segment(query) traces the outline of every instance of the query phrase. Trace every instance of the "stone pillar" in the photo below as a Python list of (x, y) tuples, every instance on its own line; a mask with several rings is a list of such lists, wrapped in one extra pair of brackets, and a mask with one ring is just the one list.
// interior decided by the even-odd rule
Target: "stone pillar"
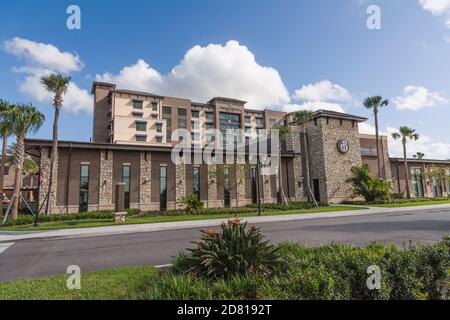
[(100, 175), (99, 198), (99, 210), (105, 209), (109, 209), (112, 207), (113, 203), (112, 197), (113, 193), (113, 151), (103, 150), (101, 151), (100, 166)]
[(239, 200), (245, 199), (246, 197), (245, 187), (246, 185), (246, 171), (247, 169), (245, 165), (238, 165), (237, 164), (236, 169), (237, 190)]
[[(39, 196), (39, 208), (41, 208), (40, 213), (45, 213), (46, 205), (46, 201), (49, 185), (50, 171), (51, 165), (50, 152), (51, 148), (42, 148), (41, 151), (40, 167), (41, 173), (41, 180)], [(50, 204), (50, 212), (52, 213), (56, 205), (57, 180), (58, 168), (58, 161), (56, 161), (54, 170), (52, 191), (49, 206)]]
[(213, 202), (217, 201), (217, 166), (215, 165), (210, 165), (207, 167), (208, 173), (208, 202)]
[(290, 136), (289, 143), (290, 147), (294, 154), (294, 159), (292, 160), (293, 166), (294, 182), (295, 200), (300, 201), (304, 200), (304, 188), (305, 188), (304, 184), (303, 167), (301, 155), (302, 150), (301, 143), (301, 131), (299, 126), (292, 126)]
[(178, 164), (180, 165), (176, 165), (176, 176), (175, 195), (176, 207), (180, 208), (184, 205), (180, 204), (182, 198), (186, 196), (186, 168), (185, 164)]
[(121, 222), (119, 223), (125, 222), (126, 218), (125, 203), (125, 195), (124, 190), (125, 184), (123, 183), (118, 183), (115, 188), (115, 204), (114, 221), (117, 222)]
[(141, 152), (140, 159), (140, 205), (146, 205), (151, 203), (151, 153), (147, 152)]
[(269, 175), (261, 175), (262, 182), (263, 186), (263, 191), (262, 189), (263, 195), (263, 201), (264, 203), (268, 203), (272, 198), (271, 177), (273, 176)]

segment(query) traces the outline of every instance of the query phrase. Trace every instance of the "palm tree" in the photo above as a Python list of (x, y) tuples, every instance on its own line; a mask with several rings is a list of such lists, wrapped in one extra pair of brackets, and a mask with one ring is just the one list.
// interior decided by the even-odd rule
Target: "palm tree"
[(12, 125), (11, 120), (7, 115), (12, 106), (6, 101), (0, 100), (0, 134), (3, 140), (2, 147), (1, 167), (0, 172), (0, 216), (3, 211), (3, 197), (4, 175), (4, 171), (6, 163), (7, 147), (8, 139), (12, 132)]
[(404, 164), (406, 187), (407, 199), (411, 198), (410, 188), (409, 183), (409, 176), (408, 163), (406, 145), (408, 141), (409, 140), (414, 141), (419, 139), (419, 134), (417, 134), (415, 130), (405, 126), (401, 126), (399, 129), (399, 132), (396, 132), (392, 133), (392, 137), (397, 140), (401, 138), (403, 147)]
[(372, 96), (374, 97), (370, 97), (366, 98), (363, 104), (368, 109), (373, 109), (374, 119), (375, 123), (376, 141), (377, 162), (378, 168), (378, 177), (382, 177), (381, 168), (381, 160), (379, 148), (379, 131), (378, 116), (379, 108), (385, 106), (389, 105), (389, 101), (385, 99), (385, 100), (380, 96)]
[(294, 113), (295, 120), (299, 123), (302, 134), (303, 133), (302, 137), (305, 150), (303, 153), (304, 154), (306, 173), (306, 184), (308, 195), (308, 200), (313, 199), (315, 203), (316, 201), (313, 195), (311, 189), (310, 167), (309, 162), (309, 155), (307, 139), (307, 130), (306, 123), (312, 119), (313, 114), (311, 111), (303, 110), (302, 111), (298, 111)]
[(417, 152), (417, 153), (413, 155), (414, 158), (420, 160), (424, 158), (425, 156), (425, 154), (421, 152)]
[(11, 118), (12, 124), (12, 131), (15, 135), (17, 139), (17, 142), (15, 150), (15, 168), (14, 197), (11, 217), (13, 220), (17, 219), (19, 210), (19, 203), (24, 161), (25, 155), (25, 145), (24, 141), (28, 133), (35, 133), (42, 125), (45, 119), (44, 115), (41, 113), (34, 107), (31, 105), (16, 105), (6, 114)]
[(63, 101), (62, 97), (67, 91), (68, 86), (72, 78), (64, 76), (60, 74), (52, 73), (54, 74), (45, 75), (40, 78), (40, 83), (44, 86), (46, 90), (54, 95), (53, 101), (54, 109), (53, 134), (53, 138), (50, 170), (48, 191), (47, 195), (46, 208), (45, 213), (48, 215), (51, 209), (50, 206), (50, 199), (52, 196), (51, 190), (52, 190), (54, 171), (56, 164), (58, 153), (58, 127), (59, 113), (62, 106)]
[[(39, 166), (38, 165), (33, 159), (30, 155), (25, 155), (24, 158), (23, 168), (23, 172), (26, 174), (32, 175), (36, 174), (39, 170)], [(6, 162), (5, 160), (6, 164), (11, 168), (15, 166), (15, 156), (17, 147), (17, 143), (13, 143), (11, 146), (7, 147)]]

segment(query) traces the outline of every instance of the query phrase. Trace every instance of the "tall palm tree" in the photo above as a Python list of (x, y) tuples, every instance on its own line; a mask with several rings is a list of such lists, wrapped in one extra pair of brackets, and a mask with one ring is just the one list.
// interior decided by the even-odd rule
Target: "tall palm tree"
[(17, 139), (17, 142), (15, 150), (15, 168), (14, 197), (11, 217), (13, 220), (17, 219), (19, 210), (19, 203), (24, 161), (25, 155), (25, 145), (24, 141), (28, 133), (35, 133), (42, 125), (45, 119), (44, 115), (41, 113), (34, 107), (31, 105), (16, 105), (8, 112), (8, 116), (10, 117), (13, 124), (12, 131), (15, 135)]
[(52, 189), (54, 177), (54, 171), (56, 164), (58, 153), (58, 127), (59, 113), (62, 106), (63, 100), (63, 96), (67, 91), (71, 78), (60, 74), (53, 73), (51, 74), (42, 76), (40, 79), (41, 84), (45, 87), (46, 90), (54, 95), (53, 101), (54, 109), (53, 134), (53, 138), (49, 182), (46, 205), (45, 213), (48, 215), (51, 209), (50, 206), (50, 200), (53, 195), (51, 191)]
[(378, 116), (379, 108), (385, 106), (389, 104), (388, 100), (384, 99), (380, 96), (372, 96), (374, 97), (370, 97), (366, 98), (363, 104), (367, 109), (371, 109), (373, 110), (375, 126), (376, 136), (376, 145), (377, 159), (378, 173), (378, 177), (382, 178), (381, 165), (381, 160), (379, 146), (379, 129)]
[(6, 163), (7, 150), (8, 140), (9, 137), (12, 133), (12, 123), (10, 117), (8, 117), (8, 112), (11, 108), (11, 106), (7, 101), (0, 100), (0, 134), (3, 140), (2, 145), (1, 170), (0, 168), (0, 216), (3, 211), (3, 198), (4, 176), (4, 171)]
[(305, 110), (301, 110), (303, 111), (298, 111), (294, 113), (294, 119), (299, 123), (302, 134), (303, 132), (302, 138), (305, 151), (303, 152), (305, 161), (306, 175), (306, 184), (308, 196), (308, 200), (312, 198), (315, 202), (316, 200), (311, 190), (310, 166), (309, 162), (309, 155), (307, 139), (307, 128), (306, 124), (312, 119), (313, 112)]
[(273, 129), (278, 130), (279, 137), (278, 158), (279, 163), (278, 168), (278, 180), (280, 196), (280, 200), (283, 204), (287, 205), (287, 199), (284, 190), (282, 176), (281, 157), (282, 149), (281, 140), (282, 140), (286, 138), (290, 132), (289, 128), (286, 126), (281, 125), (277, 125), (273, 127)]
[(411, 195), (409, 183), (409, 172), (408, 165), (407, 152), (406, 147), (408, 140), (413, 141), (418, 140), (420, 135), (416, 133), (416, 130), (410, 128), (405, 126), (401, 126), (399, 129), (399, 132), (396, 132), (392, 133), (392, 137), (397, 140), (401, 138), (403, 147), (404, 165), (405, 175), (406, 187), (407, 199), (411, 198)]

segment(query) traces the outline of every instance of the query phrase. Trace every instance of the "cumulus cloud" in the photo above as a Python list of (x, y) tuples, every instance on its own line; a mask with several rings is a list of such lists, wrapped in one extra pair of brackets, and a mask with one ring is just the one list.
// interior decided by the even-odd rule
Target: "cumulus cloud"
[[(40, 82), (40, 76), (47, 74), (57, 72), (68, 74), (75, 71), (79, 71), (85, 66), (78, 55), (67, 52), (63, 52), (53, 45), (49, 44), (40, 43), (17, 37), (4, 42), (4, 49), (20, 59), (25, 59), (26, 66), (16, 67), (11, 70), (15, 73), (24, 75), (24, 78), (19, 81), (19, 91), (35, 99), (40, 102), (52, 102), (52, 95), (44, 89)], [(68, 87), (67, 93), (63, 96), (64, 102), (64, 110), (75, 112), (83, 111), (92, 112), (92, 99), (88, 91), (79, 87), (72, 81)]]
[[(418, 152), (422, 152), (425, 154), (425, 158), (430, 159), (450, 159), (450, 144), (435, 141), (431, 138), (425, 135), (421, 135), (418, 141), (409, 141), (407, 145), (407, 151), (408, 157), (411, 157)], [(384, 135), (388, 137), (389, 156), (403, 158), (403, 148), (401, 140), (396, 140), (392, 138), (391, 134), (399, 130), (389, 127), (380, 131), (380, 135)], [(375, 127), (367, 122), (359, 123), (359, 133), (364, 134), (368, 134), (375, 135)]]
[(424, 87), (418, 86), (406, 86), (403, 92), (403, 96), (400, 96), (393, 99), (393, 102), (398, 110), (408, 110), (417, 111), (424, 108), (428, 108), (443, 105), (450, 102), (446, 98), (442, 97), (439, 93), (430, 91)]
[(424, 10), (428, 11), (434, 15), (437, 16), (443, 17), (445, 18), (447, 27), (450, 28), (450, 0), (419, 0), (419, 4), (421, 5)]
[(253, 53), (245, 46), (236, 41), (228, 41), (225, 45), (211, 44), (203, 47), (198, 45), (188, 50), (183, 59), (166, 74), (161, 74), (143, 60), (138, 60), (136, 64), (123, 68), (118, 74), (106, 73), (97, 75), (96, 80), (101, 81), (107, 81), (115, 83), (120, 87), (131, 89), (142, 90), (168, 95), (190, 98), (193, 100), (206, 101), (215, 96), (227, 96), (247, 101), (247, 107), (262, 109), (266, 107), (281, 106), (290, 102), (289, 93), (276, 69), (258, 64)]
[(84, 66), (78, 55), (67, 52), (63, 52), (53, 45), (36, 42), (16, 37), (15, 38), (5, 41), (4, 46), (6, 51), (20, 58), (22, 58), (35, 65), (60, 72), (66, 73), (81, 70)]
[(295, 99), (307, 101), (351, 101), (351, 96), (347, 89), (335, 84), (328, 80), (324, 80), (314, 84), (305, 85), (300, 89), (296, 90), (293, 97)]

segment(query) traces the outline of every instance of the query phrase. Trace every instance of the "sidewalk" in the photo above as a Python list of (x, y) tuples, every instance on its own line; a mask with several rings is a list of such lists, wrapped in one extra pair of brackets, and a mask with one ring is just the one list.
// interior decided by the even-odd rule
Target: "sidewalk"
[[(40, 239), (47, 239), (51, 238), (60, 239), (86, 237), (92, 237), (125, 234), (152, 232), (158, 231), (171, 230), (195, 228), (215, 227), (229, 219), (211, 219), (209, 220), (183, 221), (179, 222), (154, 223), (130, 225), (123, 225), (99, 227), (72, 229), (66, 229), (46, 231), (27, 232), (13, 231), (0, 231), (0, 242), (7, 242), (23, 240)], [(412, 207), (392, 208), (384, 208), (372, 207), (368, 209), (330, 212), (302, 214), (298, 214), (271, 216), (266, 216), (245, 218), (241, 219), (251, 224), (273, 222), (331, 218), (368, 215), (392, 213), (415, 212), (423, 211), (432, 209), (437, 210), (450, 209), (450, 204), (444, 204), (442, 205), (436, 205)]]

